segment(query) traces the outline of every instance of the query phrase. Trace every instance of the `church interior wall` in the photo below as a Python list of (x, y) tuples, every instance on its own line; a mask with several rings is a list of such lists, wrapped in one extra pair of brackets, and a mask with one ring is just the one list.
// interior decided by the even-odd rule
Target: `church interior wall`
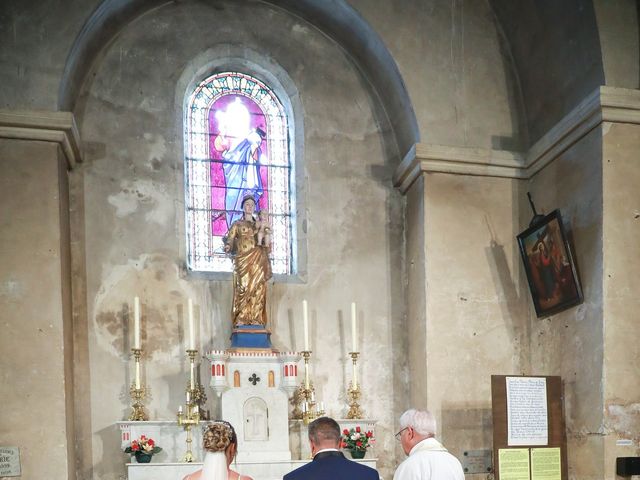
[(521, 181), (513, 179), (431, 173), (425, 173), (425, 187), (426, 304), (427, 404), (440, 423), (439, 434), (450, 450), (460, 457), (463, 451), (491, 448), (491, 403), (490, 378), (492, 374), (519, 374), (528, 368), (528, 331), (523, 300), (520, 294), (519, 261), (515, 247), (513, 213), (517, 208)]
[(639, 269), (640, 245), (637, 241), (640, 221), (640, 191), (637, 187), (640, 181), (640, 173), (637, 167), (637, 152), (640, 145), (640, 130), (637, 125), (604, 122), (603, 127), (603, 263), (603, 355), (604, 359), (603, 374), (604, 416), (603, 426), (605, 467), (608, 471), (615, 463), (616, 457), (634, 456), (638, 453), (634, 445), (620, 446), (616, 441), (636, 437), (640, 429), (640, 417), (638, 413), (638, 395), (640, 391), (640, 379), (637, 373), (640, 366), (640, 350), (637, 346), (637, 313), (640, 309), (640, 301), (637, 294), (640, 288), (640, 277), (637, 273)]
[[(379, 420), (380, 451), (394, 451), (395, 391), (394, 363), (403, 357), (401, 340), (394, 331), (394, 322), (405, 314), (402, 299), (403, 199), (390, 182), (394, 166), (387, 161), (388, 142), (376, 119), (378, 108), (359, 75), (343, 52), (324, 36), (284, 12), (260, 4), (241, 4), (216, 10), (197, 4), (175, 4), (150, 12), (128, 26), (104, 52), (78, 102), (79, 123), (87, 146), (84, 164), (79, 167), (84, 183), (84, 199), (91, 401), (92, 461), (94, 477), (116, 478), (123, 473), (119, 437), (113, 423), (127, 415), (129, 400), (124, 386), (130, 383), (128, 308), (135, 294), (141, 296), (144, 352), (143, 377), (152, 390), (149, 408), (151, 418), (172, 418), (182, 399), (186, 368), (184, 353), (184, 304), (192, 297), (199, 320), (199, 349), (229, 346), (231, 283), (188, 273), (180, 256), (182, 221), (182, 128), (175, 125), (174, 87), (189, 59), (203, 51), (202, 38), (210, 38), (209, 48), (219, 44), (242, 44), (279, 64), (295, 82), (304, 114), (304, 158), (298, 159), (304, 183), (297, 186), (304, 196), (307, 211), (297, 212), (306, 225), (308, 283), (274, 283), (268, 300), (274, 346), (281, 350), (302, 349), (299, 323), (302, 299), (309, 300), (313, 356), (312, 373), (319, 398), (324, 401), (328, 414), (341, 418), (346, 412), (345, 387), (349, 378), (348, 310), (351, 300), (358, 303), (361, 335), (361, 370), (367, 391), (363, 404), (368, 415)], [(396, 458), (385, 456), (380, 463), (381, 470), (391, 472)], [(191, 31), (167, 46), (168, 32)], [(218, 406), (211, 392), (210, 407), (215, 415)], [(201, 369), (203, 384), (208, 384), (206, 365)], [(300, 39), (283, 44), (284, 35)], [(215, 39), (206, 34), (215, 30)]]
[[(411, 406), (425, 406), (436, 412), (441, 440), (458, 457), (464, 449), (491, 448), (490, 374), (562, 375), (564, 385), (570, 477), (584, 479), (612, 478), (614, 457), (637, 454), (636, 447), (620, 448), (615, 440), (637, 434), (638, 353), (635, 331), (637, 271), (637, 174), (638, 129), (633, 125), (608, 124), (595, 128), (528, 180), (431, 173), (421, 175), (404, 197), (392, 187), (392, 171), (405, 153), (395, 140), (384, 102), (344, 45), (272, 2), (173, 2), (156, 9), (144, 9), (145, 1), (134, 3), (142, 15), (121, 29), (97, 55), (74, 109), (83, 138), (84, 161), (69, 172), (70, 201), (67, 209), (60, 155), (54, 144), (0, 139), (0, 172), (3, 231), (0, 262), (9, 274), (0, 288), (0, 304), (8, 327), (0, 339), (6, 388), (0, 395), (5, 412), (27, 412), (32, 421), (17, 423), (23, 416), (2, 415), (0, 441), (20, 445), (25, 477), (71, 478), (76, 460), (79, 478), (117, 479), (125, 472), (116, 422), (129, 415), (131, 372), (129, 314), (134, 294), (142, 299), (143, 380), (151, 389), (150, 418), (173, 419), (186, 382), (185, 307), (188, 297), (194, 300), (200, 351), (229, 346), (231, 282), (188, 272), (185, 267), (181, 114), (175, 88), (201, 52), (226, 44), (262, 56), (282, 70), (295, 85), (304, 125), (298, 179), (304, 278), (273, 284), (267, 300), (275, 348), (301, 350), (301, 301), (307, 298), (310, 307), (313, 381), (329, 415), (340, 418), (346, 411), (345, 386), (350, 378), (348, 309), (351, 301), (358, 302), (365, 413), (378, 421), (378, 446), (380, 473), (388, 479), (403, 455), (393, 437), (399, 413)], [(351, 0), (350, 4), (371, 24), (393, 56), (407, 88), (423, 143), (525, 151), (600, 84), (639, 87), (637, 5), (629, 1), (513, 2), (502, 0), (476, 2)], [(57, 110), (64, 67), (75, 38), (100, 1), (65, 0), (63, 10), (51, 11), (49, 2), (1, 2), (0, 107), (8, 109)], [(540, 212), (560, 208), (570, 232), (585, 298), (584, 304), (543, 320), (534, 316), (515, 238), (532, 218), (525, 193), (530, 190)], [(213, 416), (219, 412), (212, 390), (207, 391)], [(43, 466), (36, 456), (57, 449)], [(202, 364), (201, 382), (208, 385), (208, 368)], [(29, 294), (45, 284), (46, 296)], [(42, 423), (41, 412), (56, 412)]]
[[(603, 413), (602, 389), (603, 385), (603, 250), (602, 129), (597, 127), (543, 169), (527, 183), (539, 212), (549, 213), (556, 208), (560, 209), (572, 244), (585, 300), (582, 305), (543, 319), (538, 319), (530, 306), (531, 330), (531, 375), (560, 375), (564, 381), (569, 473), (575, 478), (604, 478), (602, 431)], [(524, 230), (533, 216), (525, 198), (522, 205), (521, 230)]]
[(463, 2), (409, 0), (401, 3), (359, 0), (350, 2), (378, 32), (391, 52), (405, 81), (419, 125), (421, 141), (436, 144), (514, 150), (524, 147), (527, 132), (523, 122), (522, 101), (513, 63), (509, 54), (504, 50), (489, 2), (485, 1)]
[(407, 340), (407, 376), (408, 400), (401, 410), (405, 410), (413, 405), (426, 405), (428, 398), (427, 393), (428, 389), (426, 372), (429, 366), (427, 362), (426, 319), (426, 255), (424, 222), (425, 218), (425, 203), (424, 178), (420, 176), (406, 194), (405, 237), (406, 251), (405, 255), (406, 295), (407, 302), (406, 323), (408, 333)]
[(606, 85), (632, 89), (637, 89), (640, 85), (640, 34), (638, 26), (638, 3), (630, 0), (618, 0), (614, 2), (606, 0), (597, 0), (593, 2), (595, 11), (602, 54), (602, 59), (605, 81)]
[[(0, 436), (4, 442), (9, 434), (13, 444), (23, 445), (24, 476), (34, 477), (51, 475), (57, 478), (67, 478), (73, 468), (75, 445), (72, 409), (73, 376), (71, 370), (71, 359), (66, 359), (62, 353), (70, 346), (72, 333), (70, 311), (68, 260), (68, 203), (65, 198), (65, 164), (56, 145), (52, 143), (2, 139), (0, 143), (0, 192), (2, 235), (0, 249), (0, 262), (10, 274), (5, 278), (0, 295), (0, 306), (6, 319), (0, 339), (2, 355), (2, 387), (0, 397), (3, 408)], [(45, 463), (37, 461), (43, 451), (51, 452), (51, 460)], [(48, 285), (46, 292), (41, 290), (41, 285)]]
[(504, 35), (513, 59), (522, 95), (529, 140), (532, 145), (564, 117), (585, 97), (605, 81), (596, 17), (592, 0), (576, 0), (546, 3), (534, 2), (512, 2), (508, 0), (490, 0), (490, 4)]

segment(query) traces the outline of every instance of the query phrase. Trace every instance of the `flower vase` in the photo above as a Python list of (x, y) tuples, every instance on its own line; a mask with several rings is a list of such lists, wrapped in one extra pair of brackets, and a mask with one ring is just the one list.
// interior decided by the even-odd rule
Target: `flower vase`
[(367, 450), (359, 449), (350, 449), (350, 453), (352, 458), (355, 459), (362, 459), (365, 457), (366, 451)]
[(137, 463), (149, 463), (151, 462), (152, 454), (147, 453), (139, 451), (137, 451), (136, 453), (135, 451), (135, 456)]

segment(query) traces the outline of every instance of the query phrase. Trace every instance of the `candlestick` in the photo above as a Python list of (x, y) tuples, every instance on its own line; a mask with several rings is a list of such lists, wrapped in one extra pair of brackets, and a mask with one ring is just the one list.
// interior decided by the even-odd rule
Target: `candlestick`
[(351, 352), (350, 355), (353, 362), (353, 380), (350, 384), (347, 390), (347, 395), (349, 399), (349, 410), (346, 418), (353, 419), (363, 418), (363, 414), (358, 401), (361, 395), (361, 391), (357, 382), (357, 360), (360, 352)]
[(184, 413), (183, 412), (183, 406), (181, 405), (179, 405), (178, 412), (180, 414)]
[(134, 299), (134, 349), (140, 349), (140, 303), (139, 298), (137, 295)]
[(195, 379), (194, 370), (195, 366), (193, 362), (191, 362), (190, 365), (190, 389), (193, 390), (195, 389)]
[(303, 299), (303, 317), (304, 339), (304, 349), (305, 351), (309, 351), (309, 345), (308, 322), (308, 310), (307, 301)]
[(191, 298), (189, 298), (188, 303), (188, 308), (189, 330), (189, 350), (195, 350), (195, 338), (194, 331), (193, 308), (193, 303)]
[(351, 315), (352, 337), (352, 351), (356, 352), (357, 350), (357, 325), (356, 310), (356, 306), (355, 302), (351, 302)]
[(148, 416), (144, 408), (144, 399), (147, 393), (147, 389), (141, 386), (140, 375), (140, 359), (142, 350), (134, 348), (132, 350), (135, 360), (135, 379), (130, 388), (130, 395), (133, 400), (132, 411), (129, 417), (129, 420), (134, 421), (144, 421), (148, 420)]

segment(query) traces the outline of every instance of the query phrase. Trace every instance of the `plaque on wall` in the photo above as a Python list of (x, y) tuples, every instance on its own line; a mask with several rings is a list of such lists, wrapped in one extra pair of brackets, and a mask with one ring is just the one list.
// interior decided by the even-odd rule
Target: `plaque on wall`
[(461, 463), (465, 474), (479, 474), (492, 472), (492, 450), (470, 450), (468, 451), (464, 451)]
[(19, 453), (19, 447), (0, 447), (0, 477), (14, 477), (21, 476), (21, 471)]

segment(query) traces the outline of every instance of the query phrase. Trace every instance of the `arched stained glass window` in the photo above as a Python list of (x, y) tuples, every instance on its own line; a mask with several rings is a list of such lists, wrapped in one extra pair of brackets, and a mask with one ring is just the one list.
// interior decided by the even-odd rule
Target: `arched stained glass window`
[(232, 272), (233, 264), (223, 250), (223, 239), (232, 223), (242, 216), (241, 202), (244, 195), (251, 194), (258, 200), (257, 210), (267, 210), (272, 229), (272, 245), (271, 256), (273, 272), (277, 274), (289, 274), (295, 272), (292, 237), (293, 226), (292, 166), (289, 139), (289, 126), (285, 109), (272, 90), (256, 78), (242, 73), (225, 72), (213, 75), (201, 82), (189, 97), (185, 118), (185, 168), (186, 224), (189, 268), (196, 271), (219, 272)]

